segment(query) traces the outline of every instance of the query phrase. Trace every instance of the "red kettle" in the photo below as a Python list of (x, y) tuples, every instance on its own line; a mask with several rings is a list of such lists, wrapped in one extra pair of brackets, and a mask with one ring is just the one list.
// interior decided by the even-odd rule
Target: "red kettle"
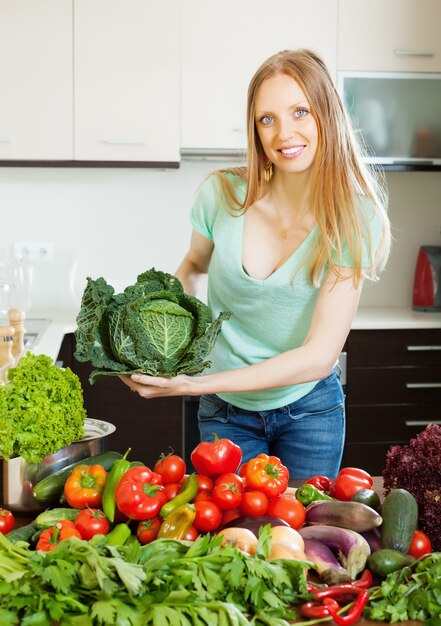
[(441, 311), (441, 246), (427, 245), (420, 248), (417, 261), (414, 278), (412, 308), (421, 311)]

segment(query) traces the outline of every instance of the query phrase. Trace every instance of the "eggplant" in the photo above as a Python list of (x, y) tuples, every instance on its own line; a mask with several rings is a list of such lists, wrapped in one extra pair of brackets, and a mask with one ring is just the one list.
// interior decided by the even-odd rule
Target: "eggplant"
[(328, 585), (334, 585), (352, 580), (346, 568), (342, 566), (328, 546), (322, 542), (311, 538), (304, 538), (304, 550), (306, 558), (314, 564), (321, 579)]
[(260, 528), (268, 524), (272, 526), (285, 526), (289, 527), (288, 523), (280, 518), (268, 516), (240, 516), (242, 517), (235, 518), (226, 523), (218, 532), (219, 532), (224, 528), (232, 527), (245, 528), (251, 530), (258, 538)]
[(336, 554), (342, 564), (348, 571), (350, 577), (353, 581), (359, 573), (365, 568), (367, 560), (371, 552), (369, 545), (365, 538), (359, 533), (349, 529), (323, 524), (301, 527), (298, 531), (305, 541), (305, 539), (315, 539), (322, 542)]
[(305, 519), (307, 524), (325, 524), (345, 528), (359, 532), (367, 531), (380, 526), (382, 522), (382, 518), (376, 510), (367, 505), (358, 502), (333, 500), (334, 501), (322, 501), (312, 502), (306, 509), (306, 514)]
[(384, 548), (383, 547), (381, 536), (381, 532), (379, 528), (374, 528), (374, 529), (360, 533), (367, 541), (370, 547), (372, 553)]

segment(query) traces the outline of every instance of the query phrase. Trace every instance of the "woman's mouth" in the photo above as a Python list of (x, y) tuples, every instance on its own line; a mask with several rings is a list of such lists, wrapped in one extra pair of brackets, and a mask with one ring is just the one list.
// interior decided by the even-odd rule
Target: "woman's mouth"
[(307, 147), (304, 145), (300, 145), (296, 146), (290, 146), (282, 148), (281, 147), (278, 151), (286, 158), (291, 158), (295, 157), (301, 153)]

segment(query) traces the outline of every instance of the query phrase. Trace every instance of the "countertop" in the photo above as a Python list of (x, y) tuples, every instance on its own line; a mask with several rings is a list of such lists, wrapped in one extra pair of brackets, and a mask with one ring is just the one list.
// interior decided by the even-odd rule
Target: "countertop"
[[(441, 312), (417, 312), (408, 307), (359, 307), (351, 329), (357, 330), (402, 329), (418, 329), (441, 328)], [(49, 356), (55, 361), (58, 355), (64, 335), (75, 330), (78, 310), (66, 309), (37, 309), (28, 311), (27, 318), (44, 318), (52, 321), (39, 338), (32, 351), (36, 354), (45, 354)]]

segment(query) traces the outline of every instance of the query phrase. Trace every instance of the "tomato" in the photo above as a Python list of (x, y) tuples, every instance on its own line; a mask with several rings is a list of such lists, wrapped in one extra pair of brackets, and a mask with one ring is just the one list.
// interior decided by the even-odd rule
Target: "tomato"
[(106, 535), (109, 531), (109, 523), (103, 511), (99, 509), (85, 508), (77, 516), (75, 520), (75, 526), (80, 533), (83, 539), (89, 540), (94, 536), (98, 534)]
[(3, 534), (7, 534), (13, 529), (15, 520), (14, 516), (11, 512), (4, 508), (0, 508), (0, 532)]
[(229, 510), (239, 507), (244, 489), (244, 482), (241, 477), (234, 473), (226, 473), (215, 479), (212, 495), (213, 499), (222, 510)]
[(164, 481), (162, 475), (155, 471), (153, 471), (152, 470), (151, 475), (150, 483), (156, 485), (163, 485), (164, 483)]
[(256, 490), (251, 490), (249, 491), (245, 491), (242, 497), (240, 508), (242, 515), (247, 516), (262, 516), (267, 513), (269, 505), (269, 499), (264, 492)]
[(164, 484), (171, 483), (177, 483), (181, 481), (185, 474), (186, 470), (186, 465), (184, 459), (177, 455), (172, 453), (166, 455), (162, 454), (154, 466), (154, 471), (158, 473), (162, 476)]
[(237, 509), (234, 509), (223, 511), (222, 516), (221, 525), (222, 527), (226, 525), (229, 522), (234, 519), (236, 519), (242, 516), (242, 512), (241, 512), (240, 508), (235, 508)]
[(197, 538), (199, 534), (197, 529), (193, 524), (181, 539), (189, 541), (195, 541)]
[(432, 552), (432, 547), (431, 542), (428, 536), (423, 532), (419, 530), (416, 530), (412, 538), (408, 552), (408, 554), (416, 558), (420, 557), (431, 552)]
[(211, 532), (215, 530), (219, 527), (222, 517), (222, 511), (216, 503), (212, 501), (199, 501), (194, 504), (196, 511), (196, 516), (194, 522), (196, 529), (202, 532)]
[(306, 482), (305, 480), (305, 484), (310, 484), (322, 491), (328, 491), (330, 487), (330, 480), (328, 477), (320, 475), (315, 475), (317, 476), (310, 477)]
[(269, 504), (268, 515), (272, 517), (277, 517), (287, 522), (295, 530), (299, 529), (305, 522), (305, 507), (294, 495), (284, 494), (272, 499)]
[(247, 466), (247, 462), (245, 462), (239, 467), (238, 474), (240, 477), (245, 478)]
[(214, 441), (203, 441), (195, 447), (191, 454), (191, 461), (197, 472), (211, 477), (220, 475), (229, 472), (235, 472), (241, 463), (242, 457), (242, 452), (240, 447), (229, 439), (225, 438), (219, 439), (215, 434)]
[(211, 501), (213, 500), (212, 496), (212, 492), (201, 491), (196, 494), (192, 501), (194, 503), (202, 501)]
[(330, 496), (339, 500), (346, 501), (351, 500), (354, 494), (361, 489), (370, 489), (371, 484), (367, 479), (352, 476), (349, 474), (339, 474), (331, 483), (329, 491)]
[(163, 492), (166, 497), (168, 501), (172, 500), (179, 492), (182, 486), (180, 483), (168, 483), (164, 485), (164, 487)]
[(211, 492), (214, 486), (214, 482), (213, 479), (203, 474), (197, 474), (196, 476), (198, 483), (198, 491), (201, 492), (201, 491), (206, 492)]
[(138, 524), (136, 532), (139, 540), (142, 544), (146, 544), (151, 542), (157, 538), (158, 534), (160, 528), (162, 523), (162, 519), (159, 515), (155, 517), (147, 520), (142, 521)]

